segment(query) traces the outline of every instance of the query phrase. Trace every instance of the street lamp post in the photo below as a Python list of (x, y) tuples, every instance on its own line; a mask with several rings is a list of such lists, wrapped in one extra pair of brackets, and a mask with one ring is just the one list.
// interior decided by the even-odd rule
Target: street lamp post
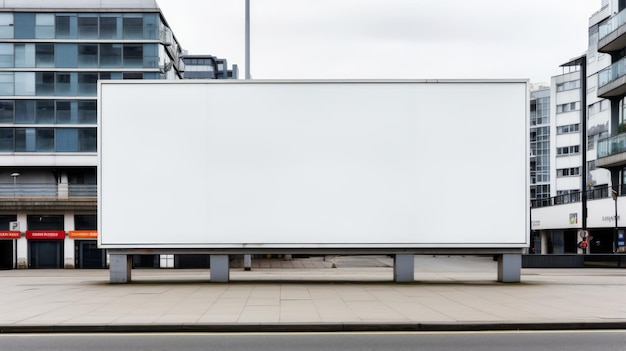
[(618, 213), (617, 206), (618, 192), (616, 187), (614, 184), (612, 191), (612, 197), (614, 201), (614, 218), (615, 226), (614, 230), (613, 247), (613, 253), (617, 253), (617, 248), (618, 228)]
[(16, 197), (16, 180), (19, 175), (20, 177), (20, 173), (16, 172), (15, 172), (11, 174), (11, 177), (13, 177), (13, 181), (14, 187), (13, 185), (14, 195), (14, 200)]
[[(250, 0), (245, 0), (245, 53), (245, 79), (247, 80), (251, 79), (250, 64)], [(244, 254), (244, 271), (251, 271), (251, 254)]]
[(245, 80), (251, 79), (250, 64), (250, 0), (245, 0), (245, 72)]

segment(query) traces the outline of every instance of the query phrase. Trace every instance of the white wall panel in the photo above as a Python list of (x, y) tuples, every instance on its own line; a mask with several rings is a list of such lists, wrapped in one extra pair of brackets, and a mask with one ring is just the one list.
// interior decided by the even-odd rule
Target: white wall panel
[(577, 202), (575, 203), (571, 203), (539, 208), (535, 208), (532, 210), (531, 225), (531, 229), (535, 230), (550, 229), (582, 228), (582, 213), (581, 202)]

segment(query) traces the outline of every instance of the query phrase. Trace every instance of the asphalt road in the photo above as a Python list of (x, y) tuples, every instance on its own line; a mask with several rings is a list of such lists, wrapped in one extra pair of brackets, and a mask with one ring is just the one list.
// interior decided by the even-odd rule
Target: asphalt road
[(189, 350), (251, 351), (336, 350), (358, 351), (369, 350), (426, 350), (430, 351), (449, 350), (480, 351), (527, 351), (531, 350), (576, 351), (601, 350), (606, 351), (624, 351), (626, 343), (626, 330), (616, 331), (521, 332), (472, 332), (404, 333), (296, 333), (206, 334), (200, 333), (176, 334), (0, 334), (0, 350), (56, 351), (111, 351), (124, 350), (128, 351)]

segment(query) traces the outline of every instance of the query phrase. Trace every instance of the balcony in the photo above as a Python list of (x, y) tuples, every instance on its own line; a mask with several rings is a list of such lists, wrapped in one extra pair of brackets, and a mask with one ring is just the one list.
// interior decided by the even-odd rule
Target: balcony
[(97, 186), (94, 184), (29, 184), (0, 183), (0, 210), (10, 211), (27, 210), (69, 210), (96, 211), (97, 207)]
[(597, 156), (596, 165), (597, 167), (608, 168), (626, 165), (626, 133), (599, 140), (597, 147)]
[(598, 72), (598, 97), (606, 98), (615, 97), (620, 97), (626, 94), (626, 58), (623, 58), (604, 69)]
[(608, 53), (618, 51), (626, 47), (626, 10), (624, 10), (599, 24), (598, 47), (598, 52)]
[[(548, 207), (553, 206), (580, 202), (582, 199), (582, 192), (577, 191), (569, 194), (558, 195), (554, 197), (548, 198), (536, 199), (531, 201), (531, 207), (534, 208)], [(603, 199), (611, 197), (608, 185), (600, 185), (602, 186), (597, 186), (592, 189), (588, 189), (586, 193), (587, 200)], [(620, 195), (626, 195), (626, 185), (621, 185), (618, 190)]]

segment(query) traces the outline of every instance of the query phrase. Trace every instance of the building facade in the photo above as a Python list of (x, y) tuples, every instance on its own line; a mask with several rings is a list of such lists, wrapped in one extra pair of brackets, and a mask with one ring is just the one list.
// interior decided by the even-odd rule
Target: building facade
[(231, 69), (228, 68), (228, 64), (226, 59), (222, 59), (211, 55), (189, 55), (185, 53), (182, 57), (185, 66), (184, 79), (238, 79), (238, 65), (233, 65)]
[(556, 176), (554, 184), (556, 193), (548, 200), (532, 201), (531, 226), (533, 234), (541, 237), (542, 253), (614, 253), (626, 251), (623, 229), (626, 225), (622, 214), (626, 212), (626, 202), (623, 197), (624, 193), (626, 162), (626, 129), (624, 122), (624, 98), (626, 94), (626, 34), (626, 0), (604, 0), (599, 11), (591, 15), (589, 22), (589, 44), (585, 55), (563, 65), (578, 68), (574, 71), (552, 78), (556, 129), (554, 155)]
[(106, 252), (97, 248), (96, 190), (97, 144), (97, 81), (109, 79), (181, 79), (183, 75), (182, 51), (155, 1), (129, 0), (123, 2), (106, 0), (92, 1), (54, 0), (45, 2), (33, 0), (5, 0), (0, 10), (0, 268), (102, 268), (106, 266)]
[(549, 87), (545, 87), (531, 91), (530, 96), (530, 173), (530, 196), (531, 200), (546, 199), (551, 197), (550, 188), (550, 106), (550, 91)]

